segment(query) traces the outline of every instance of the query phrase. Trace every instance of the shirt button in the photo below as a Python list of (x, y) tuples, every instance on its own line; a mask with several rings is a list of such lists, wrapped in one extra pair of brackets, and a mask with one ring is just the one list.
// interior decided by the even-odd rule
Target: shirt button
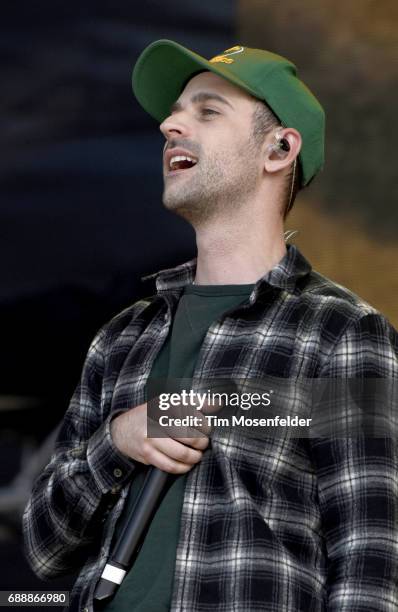
[(113, 475), (117, 478), (118, 478), (122, 477), (123, 473), (121, 469), (119, 468), (115, 468), (113, 472)]
[(83, 608), (82, 612), (89, 612), (89, 608), (88, 607), (84, 607), (86, 608)]

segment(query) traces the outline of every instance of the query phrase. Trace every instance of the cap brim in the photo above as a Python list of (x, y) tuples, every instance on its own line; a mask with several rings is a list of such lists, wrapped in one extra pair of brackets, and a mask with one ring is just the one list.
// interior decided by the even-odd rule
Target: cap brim
[(227, 70), (223, 69), (222, 64), (214, 64), (179, 44), (169, 40), (159, 40), (148, 46), (143, 52), (135, 64), (132, 79), (134, 93), (141, 106), (153, 117), (161, 123), (169, 115), (171, 106), (179, 96), (186, 82), (195, 74), (204, 70), (210, 71), (226, 79), (256, 97), (256, 93), (237, 77)]

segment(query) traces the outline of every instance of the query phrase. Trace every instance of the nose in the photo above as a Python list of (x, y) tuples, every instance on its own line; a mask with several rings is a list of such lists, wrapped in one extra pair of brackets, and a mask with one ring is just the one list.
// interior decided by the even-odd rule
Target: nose
[(181, 114), (182, 113), (174, 113), (169, 116), (160, 124), (159, 128), (165, 138), (169, 139), (174, 136), (189, 136), (189, 127), (186, 121), (185, 122)]

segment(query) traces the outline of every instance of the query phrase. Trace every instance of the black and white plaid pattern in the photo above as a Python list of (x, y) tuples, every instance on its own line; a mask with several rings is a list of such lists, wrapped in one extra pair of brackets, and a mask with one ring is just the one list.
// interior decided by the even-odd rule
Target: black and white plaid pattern
[[(282, 612), (392, 612), (398, 610), (398, 473), (396, 439), (391, 438), (297, 439), (282, 436), (248, 440), (231, 434), (215, 435), (201, 462), (189, 473), (185, 492), (171, 609), (175, 612), (232, 612), (257, 611)], [(79, 386), (71, 400), (52, 460), (38, 480), (24, 515), (24, 529), (27, 555), (34, 570), (45, 578), (82, 568), (72, 596), (71, 610), (93, 609), (92, 592), (106, 561), (115, 524), (123, 506), (135, 465), (116, 450), (110, 436), (109, 423), (114, 414), (145, 401), (147, 380), (152, 364), (168, 333), (182, 287), (194, 280), (195, 260), (156, 275), (157, 294), (126, 309), (100, 331), (90, 347)], [(289, 246), (284, 260), (257, 282), (249, 300), (210, 326), (196, 365), (195, 379), (212, 378), (315, 377), (354, 378), (377, 377), (398, 379), (398, 335), (382, 315), (349, 291), (314, 272), (295, 246)]]

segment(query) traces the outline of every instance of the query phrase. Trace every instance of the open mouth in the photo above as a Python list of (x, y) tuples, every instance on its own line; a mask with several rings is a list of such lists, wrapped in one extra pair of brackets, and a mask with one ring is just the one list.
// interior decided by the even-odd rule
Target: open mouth
[(198, 160), (188, 156), (177, 155), (170, 158), (169, 165), (169, 173), (173, 173), (189, 169), (193, 167), (197, 164)]

